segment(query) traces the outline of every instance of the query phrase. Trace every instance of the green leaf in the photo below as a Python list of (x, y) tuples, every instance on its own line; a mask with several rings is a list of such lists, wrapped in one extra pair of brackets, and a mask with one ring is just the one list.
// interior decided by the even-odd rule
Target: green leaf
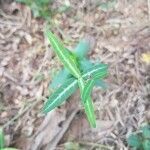
[[(67, 52), (69, 52), (70, 57), (69, 60), (70, 58), (79, 69), (79, 60), (76, 54), (68, 49), (66, 48), (65, 48)], [(67, 69), (67, 68), (66, 67), (66, 69)]]
[(85, 86), (81, 96), (82, 96), (82, 98), (84, 101), (85, 103), (88, 98), (89, 97), (90, 97), (92, 90), (95, 84), (95, 80), (93, 79), (89, 80), (88, 80)]
[(83, 79), (86, 75), (87, 77), (87, 79), (94, 79), (92, 78), (97, 79), (101, 79), (107, 76), (108, 74), (108, 65), (104, 64), (99, 64), (97, 65), (96, 65), (89, 69), (85, 72), (84, 71)]
[(4, 148), (0, 149), (1, 150), (19, 150), (15, 148), (13, 148), (7, 147), (9, 148)]
[(4, 146), (5, 142), (4, 141), (4, 137), (3, 128), (0, 128), (0, 148), (1, 150)]
[(68, 79), (72, 76), (71, 75), (66, 69), (61, 69), (63, 70), (59, 71), (60, 72), (56, 75), (52, 81), (52, 82), (49, 86), (50, 88), (55, 89), (59, 87), (61, 85)]
[(142, 127), (142, 133), (144, 138), (149, 138), (150, 140), (150, 125), (144, 125), (146, 126)]
[(37, 5), (36, 3), (32, 2), (30, 7), (32, 11), (34, 17), (37, 18), (35, 17), (40, 17), (40, 9)]
[[(90, 95), (92, 88), (93, 87), (95, 82), (91, 81), (88, 84), (88, 86), (86, 84), (81, 92), (82, 94), (83, 92), (83, 98), (81, 95), (83, 105), (84, 105), (86, 115), (91, 126), (91, 127), (95, 128), (96, 126), (96, 119), (94, 111), (94, 108)], [(91, 76), (92, 74), (89, 75), (89, 79), (90, 77), (93, 81), (94, 78), (94, 81), (99, 78), (103, 76), (106, 76), (107, 74), (107, 65), (101, 64), (99, 65), (97, 65), (93, 67), (96, 71), (98, 69), (97, 66), (100, 66), (98, 67), (102, 69), (98, 71), (97, 71), (92, 75), (94, 76)], [(87, 90), (87, 92), (86, 91), (84, 95), (84, 92), (86, 87), (88, 87)], [(86, 94), (88, 91), (89, 93), (87, 96)], [(83, 75), (82, 77), (84, 78)]]
[[(90, 97), (92, 90), (98, 78), (99, 79), (103, 73), (106, 73), (106, 70), (105, 70), (107, 67), (107, 65), (101, 64), (99, 64), (100, 68), (104, 67), (105, 69), (95, 73), (93, 77), (88, 80), (85, 86), (83, 91), (82, 92), (82, 97), (84, 101), (85, 102), (88, 97)], [(98, 66), (97, 64), (96, 66)]]
[(104, 11), (108, 11), (110, 9), (114, 8), (117, 2), (116, 0), (109, 0), (109, 1), (104, 3), (100, 3), (99, 8)]
[(81, 74), (79, 69), (78, 68), (78, 62), (75, 57), (73, 53), (63, 46), (62, 42), (56, 37), (53, 33), (46, 29), (45, 34), (47, 37), (50, 43), (53, 48), (53, 49), (63, 64), (66, 69), (75, 77), (77, 78), (81, 77)]
[(103, 81), (99, 79), (97, 79), (95, 83), (96, 88), (97, 87), (100, 87), (105, 90), (106, 89), (108, 88), (108, 85)]
[(80, 148), (79, 144), (74, 142), (68, 142), (66, 143), (65, 144), (65, 150), (79, 150)]
[(137, 148), (139, 148), (140, 147), (142, 142), (140, 138), (139, 139), (138, 135), (134, 134), (131, 134), (127, 139), (127, 141), (130, 147), (131, 146)]
[[(78, 86), (78, 80), (76, 78), (72, 78), (68, 80), (59, 87), (61, 88), (59, 88), (50, 96), (48, 100), (45, 104), (43, 110), (46, 114), (47, 113), (64, 102), (67, 98), (77, 90)], [(82, 76), (86, 81), (89, 77), (90, 76), (91, 78), (95, 78), (95, 75), (97, 78), (97, 74), (99, 74), (99, 78), (104, 78), (108, 74), (107, 69), (107, 65), (95, 65), (86, 72), (84, 72)], [(101, 74), (98, 72), (102, 72)]]
[(150, 139), (146, 139), (148, 140), (144, 140), (143, 145), (144, 150), (150, 150)]
[(90, 47), (90, 42), (88, 40), (82, 39), (84, 40), (81, 40), (75, 49), (75, 52), (77, 56), (81, 59), (85, 58), (90, 50), (91, 50)]
[(52, 3), (51, 0), (15, 0), (18, 2), (23, 3), (29, 6), (32, 11), (33, 15), (35, 18), (38, 17), (42, 17), (46, 19), (49, 19), (51, 15), (51, 9), (49, 8), (49, 4)]
[(91, 97), (88, 97), (85, 103), (83, 103), (84, 109), (88, 120), (91, 126), (91, 127), (95, 128), (96, 126), (96, 119), (94, 111), (94, 107)]
[(35, 0), (35, 3), (40, 7), (42, 5), (48, 5), (50, 1), (51, 0)]
[(78, 87), (77, 80), (73, 78), (72, 78), (68, 80), (50, 96), (48, 100), (45, 104), (43, 109), (44, 113), (47, 113), (53, 109), (61, 104), (72, 94), (73, 94)]
[(89, 60), (85, 58), (81, 60), (79, 60), (80, 68), (80, 70), (85, 71), (86, 71), (93, 66), (95, 65)]

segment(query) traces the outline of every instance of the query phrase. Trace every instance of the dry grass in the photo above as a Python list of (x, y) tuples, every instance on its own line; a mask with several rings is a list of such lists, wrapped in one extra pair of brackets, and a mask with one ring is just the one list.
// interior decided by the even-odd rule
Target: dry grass
[[(78, 142), (82, 142), (84, 146), (88, 145), (89, 149), (94, 149), (98, 144), (105, 145), (111, 149), (123, 150), (128, 149), (126, 142), (127, 135), (138, 128), (143, 123), (150, 120), (150, 70), (148, 65), (141, 61), (141, 55), (146, 52), (150, 51), (150, 38), (149, 1), (143, 0), (128, 1), (122, 0), (116, 3), (115, 8), (105, 12), (100, 10), (93, 1), (89, 2), (70, 1), (71, 7), (70, 13), (57, 14), (52, 21), (58, 24), (52, 28), (65, 40), (68, 47), (72, 47), (82, 38), (88, 35), (93, 36), (96, 40), (96, 45), (90, 56), (94, 61), (99, 60), (109, 65), (109, 76), (106, 80), (110, 87), (105, 91), (95, 88), (93, 93), (93, 97), (96, 110), (98, 128), (92, 130), (88, 127), (83, 115), (79, 114), (75, 117), (63, 138), (57, 148), (62, 150), (63, 143), (69, 140), (74, 140)], [(41, 109), (44, 101), (49, 94), (48, 85), (52, 79), (53, 75), (60, 67), (60, 63), (50, 50), (47, 43), (44, 39), (42, 32), (44, 24), (43, 20), (36, 20), (32, 18), (30, 10), (26, 7), (15, 3), (11, 3), (10, 7), (3, 7), (0, 12), (0, 107), (0, 124), (5, 125), (5, 129), (7, 137), (7, 144), (14, 145), (22, 149), (27, 149), (26, 146), (31, 141), (43, 120), (44, 116), (39, 113)], [(68, 106), (64, 105), (61, 111), (69, 111)], [(18, 9), (18, 13), (15, 17), (13, 12)], [(63, 121), (67, 120), (67, 112), (65, 112), (65, 118)], [(56, 123), (60, 124), (60, 120)], [(59, 0), (57, 4), (59, 7)]]

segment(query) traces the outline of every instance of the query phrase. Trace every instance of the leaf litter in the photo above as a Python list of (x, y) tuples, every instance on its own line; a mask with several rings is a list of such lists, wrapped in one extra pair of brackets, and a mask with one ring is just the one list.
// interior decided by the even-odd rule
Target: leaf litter
[[(65, 40), (70, 40), (66, 42), (69, 48), (73, 48), (80, 40), (87, 36), (93, 36), (96, 42), (95, 47), (89, 54), (90, 58), (96, 61), (101, 61), (109, 65), (109, 70), (110, 74), (106, 80), (109, 86), (107, 90), (103, 91), (96, 87), (92, 95), (94, 102), (98, 124), (98, 128), (93, 130), (88, 125), (82, 110), (78, 102), (78, 98), (74, 96), (70, 98), (72, 100), (60, 107), (64, 115), (63, 118), (58, 115), (51, 115), (48, 127), (51, 136), (47, 139), (44, 137), (41, 145), (36, 145), (43, 147), (48, 145), (54, 137), (58, 136), (58, 131), (65, 129), (59, 140), (55, 146), (58, 149), (64, 149), (66, 142), (73, 141), (84, 147), (88, 146), (90, 149), (95, 148), (99, 145), (103, 145), (113, 149), (129, 149), (126, 143), (126, 138), (128, 134), (138, 129), (143, 122), (150, 121), (149, 111), (150, 107), (149, 99), (150, 85), (149, 78), (150, 74), (149, 65), (142, 60), (143, 54), (148, 54), (150, 49), (150, 37), (149, 6), (146, 0), (124, 1), (118, 1), (112, 9), (112, 7), (106, 11), (101, 10), (94, 1), (89, 1), (85, 4), (84, 1), (75, 1), (69, 0), (72, 9), (70, 9), (71, 13), (67, 13), (57, 14), (54, 19), (57, 20), (57, 26), (53, 27), (55, 32)], [(42, 126), (44, 121), (47, 117), (40, 113), (44, 102), (51, 93), (48, 89), (49, 83), (52, 79), (52, 69), (60, 70), (61, 64), (48, 47), (43, 36), (43, 21), (32, 18), (30, 10), (25, 5), (18, 6), (11, 4), (18, 12), (17, 16), (13, 14), (13, 9), (9, 10), (8, 4), (4, 1), (5, 5), (1, 5), (0, 22), (0, 103), (2, 107), (0, 107), (0, 125), (5, 125), (5, 133), (8, 138), (7, 145), (13, 145), (17, 148), (24, 149), (34, 145), (31, 141), (38, 138), (42, 134), (48, 131), (40, 130), (40, 126)], [(68, 126), (65, 126), (65, 121), (66, 123), (70, 115), (75, 109), (77, 105), (80, 111), (76, 113)], [(50, 129), (55, 121), (57, 126)], [(42, 78), (37, 80), (36, 76), (41, 76), (42, 73)], [(57, 113), (60, 109), (56, 109), (53, 113)], [(58, 0), (57, 7), (60, 4)], [(61, 125), (61, 129), (58, 127)]]

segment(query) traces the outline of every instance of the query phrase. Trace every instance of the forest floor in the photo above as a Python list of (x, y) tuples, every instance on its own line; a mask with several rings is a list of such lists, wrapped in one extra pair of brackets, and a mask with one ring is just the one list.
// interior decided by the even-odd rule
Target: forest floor
[[(60, 62), (51, 49), (46, 39), (44, 38), (43, 31), (45, 23), (43, 19), (37, 19), (33, 18), (30, 8), (22, 4), (14, 2), (8, 3), (5, 0), (0, 6), (0, 125), (4, 127), (6, 141), (6, 145), (14, 147), (23, 150), (53, 149), (62, 150), (69, 148), (69, 143), (71, 140), (73, 149), (86, 149), (90, 150), (95, 149), (99, 149), (126, 150), (130, 149), (127, 144), (126, 139), (130, 133), (139, 129), (142, 124), (150, 121), (150, 66), (147, 61), (143, 58), (144, 54), (150, 53), (150, 5), (149, 0), (121, 0), (116, 3), (114, 7), (104, 12), (101, 7), (96, 5), (95, 1), (77, 1), (69, 0), (71, 8), (68, 12), (58, 14), (53, 16), (52, 21), (55, 25), (51, 28), (64, 42), (68, 48), (73, 48), (82, 39), (88, 36), (94, 37), (93, 50), (88, 56), (93, 60), (102, 62), (109, 65), (109, 75), (105, 80), (108, 85), (106, 91), (99, 88), (94, 88), (92, 96), (95, 108), (97, 124), (97, 128), (93, 129), (89, 127), (84, 112), (79, 105), (79, 94), (73, 95), (68, 102), (51, 112), (46, 116), (41, 113), (44, 102), (50, 94), (49, 88), (49, 84), (52, 80), (55, 74), (59, 71), (62, 66)], [(61, 1), (57, 0), (58, 8)]]

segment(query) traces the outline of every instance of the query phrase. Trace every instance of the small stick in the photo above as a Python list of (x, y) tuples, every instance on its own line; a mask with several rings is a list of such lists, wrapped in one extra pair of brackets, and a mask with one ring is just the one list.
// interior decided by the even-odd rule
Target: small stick
[(54, 139), (54, 140), (47, 145), (45, 149), (46, 150), (55, 150), (56, 147), (59, 142), (69, 127), (70, 124), (75, 116), (79, 109), (78, 107), (77, 109), (75, 109), (71, 115), (70, 115), (68, 119), (65, 123), (63, 128), (60, 132)]
[(148, 5), (148, 15), (150, 21), (150, 0), (147, 1)]
[[(7, 122), (5, 122), (7, 123), (3, 125), (3, 128), (5, 128), (12, 124), (12, 123), (18, 119), (27, 111), (31, 110), (31, 108), (33, 108), (37, 103), (43, 99), (43, 98), (36, 100), (28, 106), (25, 108), (23, 108), (25, 109), (21, 111), (23, 112), (21, 112), (16, 115), (10, 120)], [(33, 99), (34, 101), (34, 98)]]

